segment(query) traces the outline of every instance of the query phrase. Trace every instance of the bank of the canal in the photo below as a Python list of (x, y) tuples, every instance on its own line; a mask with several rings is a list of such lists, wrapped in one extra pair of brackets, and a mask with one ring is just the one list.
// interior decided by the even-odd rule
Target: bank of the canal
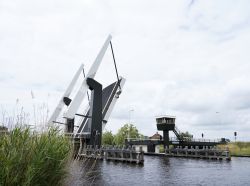
[(220, 148), (225, 149), (227, 147), (228, 147), (231, 154), (231, 156), (240, 157), (250, 157), (250, 142), (233, 142), (223, 145), (219, 145)]
[(239, 158), (233, 157), (231, 161), (223, 161), (205, 160), (168, 157), (150, 156), (145, 156), (145, 161), (144, 165), (129, 164), (119, 163), (120, 162), (97, 161), (89, 160), (80, 162), (76, 161), (71, 165), (71, 174), (66, 184), (69, 185), (125, 185), (132, 185), (249, 185), (250, 181), (250, 173), (249, 169), (250, 165), (250, 158)]

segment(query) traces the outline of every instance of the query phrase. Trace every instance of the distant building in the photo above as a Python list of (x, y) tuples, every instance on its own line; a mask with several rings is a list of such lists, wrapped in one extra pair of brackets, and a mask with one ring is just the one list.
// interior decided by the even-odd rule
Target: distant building
[(160, 135), (157, 131), (153, 136), (149, 137), (149, 139), (162, 140), (162, 135)]

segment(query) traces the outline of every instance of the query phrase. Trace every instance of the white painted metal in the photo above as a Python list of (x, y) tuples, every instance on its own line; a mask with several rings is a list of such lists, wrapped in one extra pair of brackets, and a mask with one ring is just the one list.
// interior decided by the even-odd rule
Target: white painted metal
[(81, 65), (76, 73), (73, 78), (71, 82), (66, 90), (64, 94), (60, 100), (56, 108), (50, 118), (48, 122), (48, 124), (53, 124), (53, 121), (56, 121), (62, 110), (65, 105), (64, 101), (63, 103), (63, 98), (65, 97), (69, 97), (77, 81), (77, 80), (79, 77), (84, 67), (84, 66), (82, 63)]
[(160, 153), (160, 145), (156, 145), (155, 148), (155, 153)]
[(166, 115), (158, 115), (160, 116), (155, 116), (156, 119), (163, 118), (176, 118), (176, 116)]
[(107, 49), (112, 38), (111, 35), (109, 35), (99, 53), (96, 58), (87, 75), (82, 84), (75, 97), (72, 101), (70, 105), (69, 106), (68, 110), (65, 114), (64, 116), (67, 118), (69, 118), (73, 119), (80, 105), (83, 100), (84, 97), (86, 93), (89, 88), (89, 87), (86, 82), (86, 79), (89, 78), (94, 78), (95, 75), (100, 65), (102, 59)]
[(147, 145), (133, 145), (133, 148), (134, 146), (136, 151), (140, 151), (140, 147), (142, 147), (143, 152), (145, 153), (149, 152), (148, 151)]

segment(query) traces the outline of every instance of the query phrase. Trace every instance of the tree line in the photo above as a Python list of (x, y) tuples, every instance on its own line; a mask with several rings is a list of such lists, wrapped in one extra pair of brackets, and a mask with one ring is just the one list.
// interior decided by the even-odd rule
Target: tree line
[[(102, 137), (102, 145), (119, 145), (117, 146), (125, 145), (125, 139), (130, 138), (144, 139), (149, 138), (139, 133), (138, 129), (132, 124), (125, 124), (124, 126), (120, 128), (116, 134), (113, 134), (112, 131), (107, 131), (103, 132)], [(191, 140), (193, 137), (193, 135), (188, 132), (182, 132), (181, 131), (180, 136), (182, 139)]]
[(105, 145), (124, 145), (125, 143), (125, 139), (130, 138), (144, 138), (144, 136), (143, 135), (139, 133), (138, 129), (132, 124), (125, 124), (124, 126), (120, 128), (116, 134), (113, 134), (112, 131), (107, 131), (103, 132), (102, 137), (102, 144)]

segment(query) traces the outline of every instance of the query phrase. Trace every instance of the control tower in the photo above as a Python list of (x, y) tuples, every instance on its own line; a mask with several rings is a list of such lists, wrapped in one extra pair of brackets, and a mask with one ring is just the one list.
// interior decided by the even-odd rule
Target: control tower
[(163, 139), (164, 147), (167, 146), (169, 147), (170, 142), (169, 141), (169, 131), (173, 131), (178, 139), (180, 138), (179, 132), (178, 131), (175, 125), (175, 121), (176, 117), (175, 116), (163, 115), (161, 116), (156, 117), (157, 129), (161, 131), (163, 131)]

